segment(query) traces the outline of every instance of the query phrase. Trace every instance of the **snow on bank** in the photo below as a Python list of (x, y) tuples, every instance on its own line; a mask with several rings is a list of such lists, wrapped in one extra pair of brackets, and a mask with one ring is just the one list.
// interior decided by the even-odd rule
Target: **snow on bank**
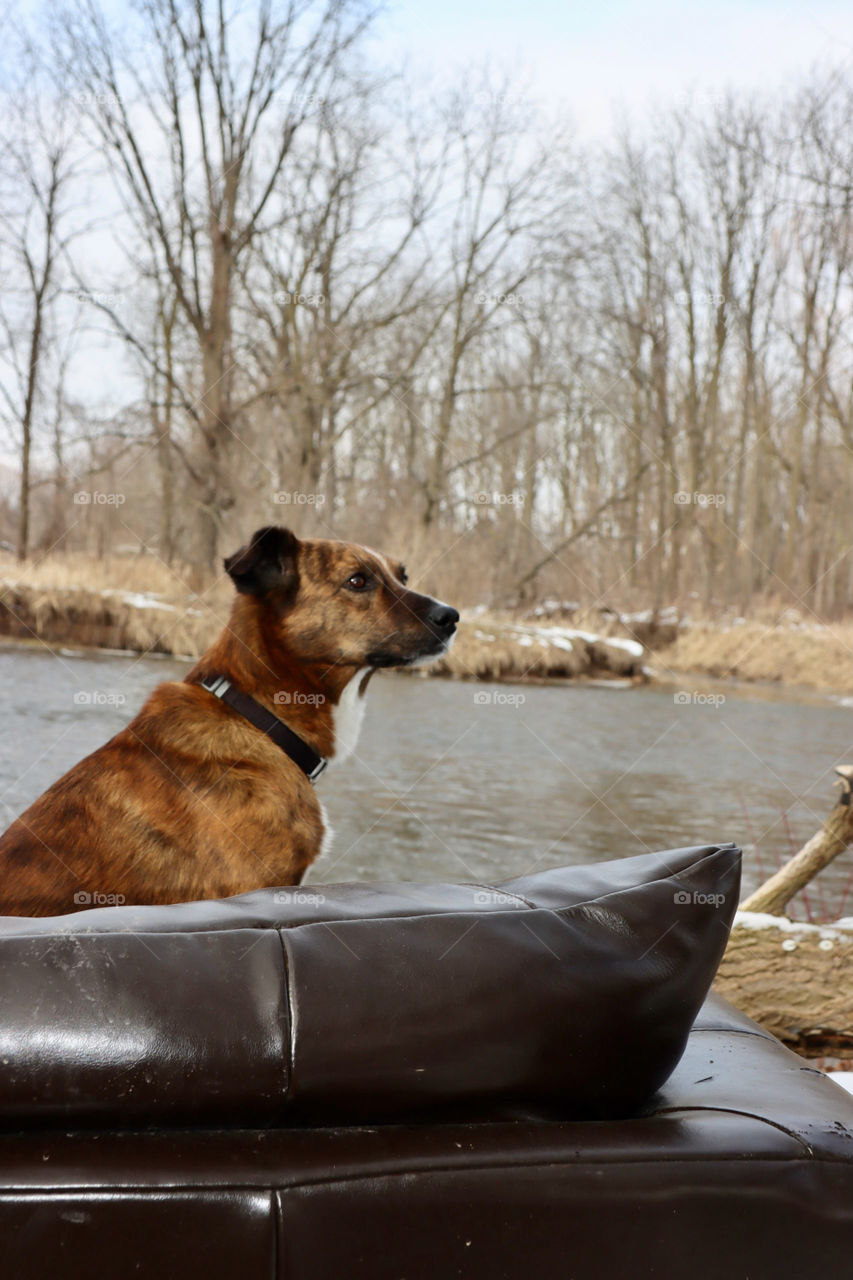
[(580, 639), (587, 643), (593, 643), (602, 644), (621, 649), (635, 657), (642, 657), (645, 651), (644, 646), (638, 641), (622, 637), (604, 636), (577, 630), (568, 631), (558, 628), (540, 628), (544, 632), (555, 633), (567, 637)]
[[(636, 658), (642, 658), (646, 650), (640, 642), (624, 637), (606, 636), (566, 627), (504, 622), (500, 626), (500, 632), (522, 647), (530, 647), (536, 644), (543, 648), (552, 647), (569, 652), (574, 650), (576, 641), (585, 644), (600, 644), (621, 650)], [(477, 638), (487, 643), (493, 643), (497, 638), (496, 634), (478, 628), (473, 632)]]
[(757, 930), (776, 928), (783, 932), (818, 935), (825, 938), (835, 938), (853, 931), (853, 917), (844, 917), (826, 924), (815, 924), (803, 921), (794, 921), (787, 917), (765, 913), (739, 910), (735, 914), (734, 925)]
[[(630, 630), (634, 626), (647, 626), (654, 623), (662, 627), (679, 626), (682, 621), (680, 613), (674, 605), (657, 610), (649, 608), (641, 611), (625, 612), (609, 609), (604, 610)], [(580, 602), (573, 600), (561, 601), (554, 598), (547, 598), (531, 610), (529, 616), (546, 619), (561, 616), (565, 617), (577, 613), (581, 608)]]
[(100, 592), (103, 597), (115, 597), (128, 606), (137, 609), (156, 609), (169, 612), (179, 612), (175, 606), (163, 602), (161, 597), (154, 593), (138, 593), (111, 589)]
[(619, 621), (626, 625), (649, 625), (655, 620), (659, 626), (677, 626), (681, 624), (682, 620), (677, 608), (672, 605), (659, 610), (648, 609), (631, 613), (622, 611), (618, 615)]
[(853, 938), (853, 917), (845, 917), (835, 921), (818, 924), (802, 921), (793, 921), (787, 917), (751, 911), (737, 911), (732, 928), (760, 931), (774, 929), (783, 935), (780, 944), (782, 950), (788, 952), (796, 950), (799, 944), (809, 940), (816, 941), (820, 951), (832, 951), (838, 942), (847, 951)]

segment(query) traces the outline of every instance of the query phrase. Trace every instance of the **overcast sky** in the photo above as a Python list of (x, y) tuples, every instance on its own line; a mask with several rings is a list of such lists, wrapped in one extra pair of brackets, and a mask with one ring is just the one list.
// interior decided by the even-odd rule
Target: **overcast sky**
[(598, 3), (574, 3), (564, 0), (389, 0), (379, 44), (390, 54), (405, 54), (416, 67), (452, 70), (488, 59), (498, 70), (517, 68), (546, 102), (566, 105), (582, 137), (593, 138), (606, 132), (616, 103), (640, 114), (651, 101), (667, 102), (690, 90), (710, 95), (728, 87), (769, 90), (801, 77), (813, 64), (836, 65), (853, 60), (853, 0), (808, 0), (803, 4), (773, 0), (731, 0), (727, 3), (678, 2), (674, 0), (602, 0)]

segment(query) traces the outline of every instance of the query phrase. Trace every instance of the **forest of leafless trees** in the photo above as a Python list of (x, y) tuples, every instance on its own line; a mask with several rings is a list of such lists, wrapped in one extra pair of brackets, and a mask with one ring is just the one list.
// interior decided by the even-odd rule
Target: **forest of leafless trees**
[(89, 0), (17, 24), (4, 43), (0, 129), (0, 534), (20, 558), (83, 548), (99, 554), (136, 551), (211, 568), (261, 523), (290, 523), (302, 535), (355, 537), (415, 558), (464, 603), (512, 604), (546, 597), (649, 607), (694, 600), (746, 610), (760, 598), (797, 604), (824, 618), (843, 615), (853, 599), (853, 80), (825, 69), (771, 99), (686, 97), (585, 146), (524, 87), (474, 68), (464, 82), (418, 82), (369, 58), (373, 14), (360, 0), (142, 0), (117, 22)]

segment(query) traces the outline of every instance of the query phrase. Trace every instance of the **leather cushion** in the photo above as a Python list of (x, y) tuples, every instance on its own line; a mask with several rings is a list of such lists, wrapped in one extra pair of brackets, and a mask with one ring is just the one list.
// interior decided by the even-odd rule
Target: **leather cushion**
[(387, 886), (373, 894), (362, 886), (265, 891), (218, 903), (141, 909), (107, 908), (53, 921), (0, 920), (0, 1116), (7, 1124), (94, 1123), (126, 1128), (147, 1124), (226, 1123), (279, 1124), (332, 1117), (339, 1122), (392, 1119), (421, 1109), (471, 1104), (485, 1111), (528, 1100), (553, 1102), (564, 1115), (615, 1116), (635, 1109), (661, 1085), (682, 1055), (688, 1033), (722, 956), (738, 895), (741, 851), (727, 844), (626, 859), (602, 866), (547, 871), (504, 886)]

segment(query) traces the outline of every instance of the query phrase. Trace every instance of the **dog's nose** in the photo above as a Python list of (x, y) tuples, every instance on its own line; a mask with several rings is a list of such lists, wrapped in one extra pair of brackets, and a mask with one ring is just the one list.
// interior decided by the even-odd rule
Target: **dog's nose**
[(430, 611), (429, 618), (430, 623), (440, 630), (452, 634), (460, 617), (458, 610), (438, 602)]

